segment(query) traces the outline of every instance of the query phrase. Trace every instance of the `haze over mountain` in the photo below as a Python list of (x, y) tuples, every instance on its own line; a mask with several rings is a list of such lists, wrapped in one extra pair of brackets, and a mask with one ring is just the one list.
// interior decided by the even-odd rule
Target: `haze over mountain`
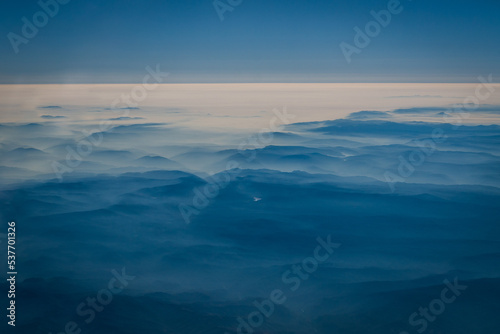
[[(259, 132), (225, 132), (208, 128), (203, 133), (177, 122), (159, 123), (132, 119), (101, 132), (98, 124), (72, 122), (66, 118), (27, 123), (4, 123), (0, 125), (1, 220), (18, 222), (19, 302), (25, 311), (19, 313), (17, 332), (60, 332), (69, 321), (74, 321), (85, 331), (95, 333), (135, 333), (139, 331), (177, 333), (247, 333), (240, 321), (256, 310), (255, 302), (263, 303), (274, 289), (281, 289), (287, 297), (262, 324), (252, 329), (256, 333), (384, 333), (417, 332), (408, 317), (440, 296), (444, 280), (457, 280), (468, 287), (428, 328), (434, 332), (473, 333), (493, 332), (499, 325), (496, 298), (500, 281), (500, 206), (500, 126), (491, 122), (491, 117), (498, 117), (498, 107), (488, 105), (478, 109), (479, 119), (487, 109), (487, 123), (449, 123), (441, 114), (446, 107), (384, 111), (360, 111), (339, 119), (283, 124), (259, 137)], [(105, 287), (114, 271), (123, 269), (135, 279), (89, 324), (75, 311), (80, 303)], [(304, 280), (286, 272), (312, 255), (321, 237), (340, 246)], [(400, 117), (418, 114), (419, 122)], [(149, 113), (141, 111), (141, 118), (147, 118)]]

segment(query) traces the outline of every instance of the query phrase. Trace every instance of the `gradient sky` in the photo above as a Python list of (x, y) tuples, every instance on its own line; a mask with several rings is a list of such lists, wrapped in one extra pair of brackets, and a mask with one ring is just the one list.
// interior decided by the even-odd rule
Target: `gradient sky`
[(147, 66), (161, 65), (162, 70), (170, 73), (170, 82), (476, 82), (478, 76), (492, 74), (495, 79), (500, 66), (500, 46), (497, 41), (500, 34), (500, 0), (470, 1), (402, 0), (404, 11), (392, 17), (392, 22), (358, 55), (354, 54), (352, 64), (347, 64), (339, 46), (342, 41), (353, 43), (355, 25), (362, 27), (371, 20), (370, 11), (388, 8), (386, 0), (341, 1), (327, 0), (245, 0), (231, 12), (226, 12), (224, 21), (220, 20), (211, 0), (155, 0), (135, 1), (73, 0), (61, 6), (58, 14), (50, 20), (28, 44), (19, 46), (19, 53), (15, 54), (7, 36), (10, 31), (21, 35), (22, 17), (30, 19), (40, 8), (35, 0), (20, 0), (2, 2), (0, 33), (3, 37), (0, 46), (0, 83), (128, 83), (141, 82)]

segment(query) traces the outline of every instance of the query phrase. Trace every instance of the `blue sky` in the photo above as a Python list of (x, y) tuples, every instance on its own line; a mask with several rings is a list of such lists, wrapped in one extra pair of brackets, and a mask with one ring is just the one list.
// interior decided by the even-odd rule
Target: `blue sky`
[(0, 83), (105, 83), (140, 82), (148, 65), (161, 64), (162, 70), (169, 71), (171, 82), (475, 82), (477, 76), (498, 73), (500, 56), (498, 37), (500, 33), (500, 1), (456, 1), (405, 0), (400, 2), (404, 9), (400, 14), (393, 15), (391, 23), (381, 31), (361, 53), (353, 55), (351, 64), (347, 63), (339, 46), (341, 42), (353, 43), (355, 25), (362, 28), (372, 19), (369, 11), (386, 9), (388, 1), (276, 0), (245, 0), (220, 20), (211, 0), (176, 0), (123, 1), (73, 0), (59, 8), (59, 12), (26, 44), (19, 45), (19, 53), (15, 53), (7, 35), (11, 32), (21, 35), (22, 17), (32, 18), (40, 8), (36, 1), (4, 1), (1, 12)]

